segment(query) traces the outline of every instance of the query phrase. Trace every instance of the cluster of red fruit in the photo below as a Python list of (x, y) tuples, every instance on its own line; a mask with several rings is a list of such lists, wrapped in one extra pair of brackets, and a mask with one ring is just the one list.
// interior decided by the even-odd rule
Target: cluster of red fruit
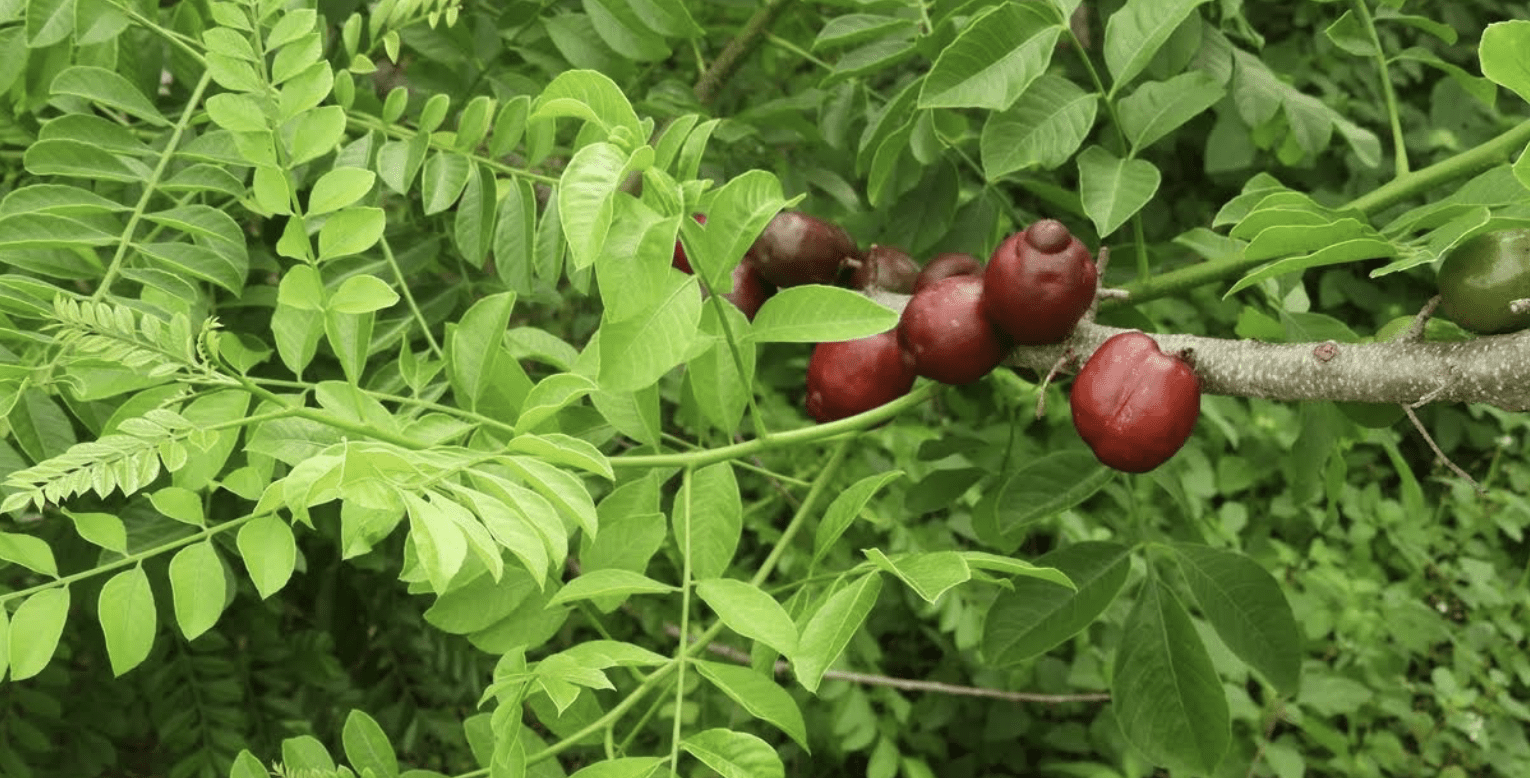
[[(733, 272), (734, 292), (724, 295), (751, 318), (776, 287), (810, 283), (844, 283), (854, 288), (912, 294), (895, 329), (860, 339), (817, 344), (808, 366), (806, 407), (818, 422), (829, 422), (868, 411), (908, 393), (918, 375), (951, 385), (974, 382), (999, 365), (1012, 346), (1059, 344), (1071, 334), (1097, 294), (1098, 270), (1088, 250), (1060, 221), (1041, 220), (1001, 242), (985, 266), (969, 254), (939, 254), (922, 268), (900, 249), (875, 245), (861, 253), (844, 229), (808, 215), (787, 210), (773, 220)], [(1170, 458), (1185, 443), (1199, 416), (1199, 381), (1182, 356), (1162, 353), (1153, 339), (1137, 331), (1111, 337), (1094, 353), (1075, 379), (1071, 395), (1072, 418), (1080, 435), (1104, 464), (1127, 472), (1147, 472)], [(683, 250), (677, 242), (674, 266), (691, 272)]]

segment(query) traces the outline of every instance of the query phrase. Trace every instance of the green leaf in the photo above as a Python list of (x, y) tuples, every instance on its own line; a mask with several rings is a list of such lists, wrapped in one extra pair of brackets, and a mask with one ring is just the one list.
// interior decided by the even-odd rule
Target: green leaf
[(784, 656), (791, 657), (796, 653), (798, 639), (797, 630), (790, 616), (771, 596), (759, 588), (739, 580), (723, 578), (709, 578), (696, 582), (696, 592), (729, 628), (740, 635), (766, 644)]
[(559, 117), (572, 116), (595, 122), (608, 133), (619, 127), (625, 128), (635, 138), (640, 136), (640, 125), (636, 114), (622, 89), (608, 76), (593, 70), (573, 70), (560, 73), (542, 92), (533, 103), (529, 122), (536, 122)]
[(76, 65), (59, 72), (52, 82), (51, 92), (86, 99), (108, 107), (116, 109), (157, 126), (166, 126), (170, 124), (147, 97), (125, 78), (114, 71), (99, 67)]
[(296, 549), (295, 538), (289, 525), (279, 517), (270, 514), (252, 519), (238, 531), (237, 545), (253, 583), (263, 600), (283, 588), (290, 578), (296, 563)]
[(586, 572), (571, 581), (547, 602), (549, 607), (585, 599), (614, 596), (623, 598), (636, 594), (665, 594), (680, 591), (677, 587), (661, 583), (639, 573), (618, 569), (606, 569)]
[(386, 223), (385, 213), (381, 208), (355, 206), (345, 208), (330, 216), (319, 230), (319, 261), (323, 261), (339, 257), (361, 253), (369, 249), (381, 239)]
[(286, 125), (291, 130), (283, 132), (283, 138), (289, 150), (290, 158), (288, 164), (295, 165), (310, 161), (334, 150), (344, 137), (346, 118), (344, 109), (337, 105), (329, 105), (308, 110)]
[(1080, 154), (1077, 161), (1080, 173), (1080, 192), (1083, 208), (1095, 225), (1101, 239), (1108, 236), (1140, 210), (1157, 192), (1161, 179), (1160, 172), (1152, 163), (1139, 159), (1120, 159), (1099, 146), (1091, 146)]
[(148, 577), (141, 566), (136, 566), (115, 575), (103, 586), (98, 599), (98, 615), (114, 676), (119, 676), (143, 662), (151, 649), (158, 625), (156, 607)]
[(1116, 719), (1126, 739), (1155, 765), (1195, 774), (1212, 773), (1230, 746), (1230, 717), (1226, 694), (1197, 631), (1173, 592), (1157, 579), (1148, 582), (1122, 630), (1115, 656), (1111, 697)]
[(871, 42), (886, 37), (905, 38), (907, 34), (915, 32), (915, 22), (911, 19), (902, 17), (859, 13), (852, 13), (829, 19), (818, 33), (811, 47), (814, 52)]
[(680, 230), (691, 265), (713, 291), (726, 292), (731, 290), (731, 272), (778, 211), (796, 202), (783, 197), (780, 181), (774, 174), (761, 170), (750, 170), (732, 179), (717, 191), (709, 208), (705, 225), (691, 219), (681, 219)]
[(805, 689), (816, 693), (824, 673), (839, 656), (859, 629), (875, 603), (881, 588), (881, 579), (877, 573), (870, 573), (833, 593), (815, 613), (802, 629), (797, 656), (792, 659), (795, 676)]
[(20, 565), (33, 571), (57, 578), (58, 572), (52, 549), (44, 539), (25, 534), (0, 532), (0, 559)]
[(352, 708), (345, 721), (342, 733), (342, 741), (348, 763), (355, 770), (364, 774), (369, 772), (376, 778), (396, 778), (399, 774), (399, 765), (392, 745), (380, 725), (364, 711)]
[(704, 677), (753, 716), (773, 725), (789, 736), (805, 750), (810, 751), (803, 717), (791, 695), (771, 678), (751, 668), (693, 659), (692, 665)]
[(637, 62), (657, 62), (671, 57), (671, 50), (662, 36), (656, 34), (641, 22), (627, 0), (583, 0), (582, 4), (600, 38), (617, 53), (630, 60)]
[(892, 471), (863, 478), (838, 494), (825, 512), (815, 534), (813, 564), (821, 560), (848, 528), (874, 494), (888, 484), (904, 475), (903, 471)]
[(542, 422), (554, 416), (562, 409), (599, 388), (594, 382), (583, 376), (570, 373), (558, 373), (546, 377), (536, 384), (526, 398), (515, 427), (517, 434), (523, 434), (535, 428)]
[(1484, 76), (1516, 93), (1523, 100), (1530, 101), (1530, 61), (1526, 60), (1525, 52), (1530, 50), (1530, 21), (1519, 19), (1489, 24), (1483, 32), (1478, 52), (1482, 72)]
[(481, 267), (488, 254), (494, 237), (497, 202), (495, 177), (486, 165), (475, 164), (453, 218), (452, 236), (459, 251), (474, 267)]
[(1000, 555), (976, 551), (966, 551), (958, 553), (970, 568), (995, 571), (1007, 575), (1016, 575), (1035, 578), (1062, 586), (1070, 590), (1076, 590), (1076, 586), (1064, 572), (1052, 567), (1039, 566), (1030, 562)]
[(531, 183), (517, 177), (506, 185), (504, 195), (498, 202), (492, 249), (494, 266), (500, 281), (512, 291), (524, 294), (532, 291), (533, 265), (533, 253), (536, 241), (536, 198)]
[(171, 486), (149, 493), (149, 499), (155, 509), (165, 516), (196, 527), (206, 527), (206, 520), (201, 496), (183, 487)]
[(1065, 163), (1080, 146), (1094, 125), (1098, 108), (1098, 96), (1085, 91), (1066, 78), (1052, 74), (1044, 74), (1031, 83), (1015, 104), (1005, 111), (990, 114), (983, 127), (980, 138), (980, 153), (985, 176), (992, 180), (1014, 172), (1031, 168), (1054, 169)]
[(1006, 667), (1026, 662), (1060, 644), (1093, 623), (1115, 599), (1130, 573), (1130, 548), (1119, 544), (1096, 541), (1087, 541), (1066, 546), (1034, 560), (1035, 565), (1052, 567), (1065, 573), (1075, 586), (1075, 590), (1038, 578), (1021, 578), (1011, 581), (1012, 589), (1000, 593), (988, 609), (981, 645), (984, 659), (997, 667)]
[(677, 504), (674, 509), (675, 536), (682, 552), (690, 557), (693, 577), (697, 579), (717, 578), (723, 575), (736, 552), (742, 533), (742, 501), (731, 463), (721, 462), (695, 470), (691, 480), (689, 522), (684, 521), (683, 505)]
[(1311, 253), (1270, 263), (1246, 275), (1231, 287), (1223, 297), (1229, 296), (1267, 279), (1298, 272), (1314, 267), (1394, 257), (1398, 255), (1397, 249), (1390, 241), (1374, 238), (1358, 238), (1331, 245)]
[(896, 326), (899, 313), (855, 291), (822, 285), (810, 284), (783, 289), (767, 300), (757, 313), (752, 326), (753, 339), (758, 342), (788, 342), (811, 343), (850, 340), (884, 332)]
[(21, 160), (28, 172), (40, 176), (50, 175), (124, 182), (141, 182), (153, 175), (139, 160), (114, 155), (112, 151), (70, 139), (48, 139), (36, 141), (27, 147)]
[(474, 170), (471, 159), (464, 155), (445, 151), (438, 151), (425, 161), (421, 176), (424, 214), (428, 215), (445, 211), (457, 202)]
[(353, 204), (370, 192), (376, 180), (376, 174), (369, 170), (347, 167), (340, 167), (325, 173), (314, 185), (310, 194), (307, 215), (312, 216), (326, 214)]
[(1363, 237), (1380, 239), (1380, 235), (1366, 223), (1354, 218), (1343, 218), (1335, 221), (1319, 224), (1272, 225), (1259, 231), (1243, 250), (1243, 257), (1248, 260), (1264, 260), (1306, 251), (1312, 251), (1348, 240)]
[(332, 312), (348, 314), (363, 314), (386, 309), (397, 303), (401, 298), (386, 282), (376, 276), (368, 275), (356, 275), (346, 279), (329, 299), (326, 304), (326, 309)]
[(685, 738), (679, 746), (724, 778), (784, 778), (785, 768), (777, 751), (763, 740), (753, 735), (716, 727)]
[(193, 640), (216, 623), (225, 605), (226, 582), (223, 566), (211, 541), (188, 546), (176, 554), (169, 564), (169, 577), (172, 589), (174, 610), (178, 624), (187, 640)]
[(1295, 696), (1299, 684), (1302, 656), (1301, 636), (1291, 608), (1275, 578), (1260, 564), (1240, 553), (1193, 544), (1175, 544), (1175, 549), (1180, 568), (1203, 614), (1230, 650), (1263, 675), (1285, 695)]
[[(50, 46), (65, 40), (73, 33), (76, 23), (76, 0), (26, 0), (25, 26), (26, 32), (26, 45), (30, 48), (38, 49)], [(7, 56), (17, 56), (14, 52)]]
[(1145, 83), (1119, 102), (1117, 115), (1130, 143), (1133, 155), (1167, 135), (1216, 103), (1226, 94), (1225, 88), (1211, 76), (1200, 70), (1192, 70), (1168, 80)]
[(1037, 3), (1001, 3), (978, 15), (957, 38), (940, 53), (926, 78), (919, 96), (919, 107), (982, 108), (1001, 110), (1009, 108), (1032, 81), (1045, 72), (1062, 29)]
[(1081, 504), (1113, 479), (1115, 471), (1100, 465), (1091, 452), (1075, 449), (1055, 452), (1033, 460), (1011, 473), (995, 488), (988, 490), (973, 512), (973, 530), (985, 544), (1009, 552), (1017, 548), (1024, 538), (1028, 526)]
[(247, 266), (242, 268), (236, 258), (208, 247), (184, 242), (158, 242), (135, 244), (140, 255), (166, 270), (215, 284), (237, 294), (242, 290)]
[(127, 551), (127, 538), (125, 524), (116, 515), (104, 513), (77, 512), (61, 509), (73, 522), (77, 531), (82, 538), (105, 549), (126, 555)]
[(20, 681), (35, 676), (43, 670), (54, 654), (66, 620), (71, 598), (67, 586), (38, 591), (23, 601), (11, 617), (9, 647), (12, 681)]
[(616, 322), (603, 321), (599, 333), (599, 382), (602, 389), (609, 392), (635, 391), (653, 384), (668, 371), (686, 359), (696, 338), (701, 314), (702, 301), (696, 279), (682, 274), (670, 274), (664, 293), (652, 308), (640, 315)]
[(971, 579), (971, 572), (964, 558), (955, 551), (947, 551), (901, 554), (890, 558), (878, 549), (871, 548), (864, 551), (869, 560), (879, 568), (897, 577), (922, 598), (933, 603), (947, 591)]
[(1206, 0), (1129, 0), (1107, 20), (1104, 40), (1105, 60), (1113, 79), (1110, 95), (1114, 94), (1133, 80), (1150, 63), (1157, 52), (1187, 17)]
[(593, 265), (605, 244), (614, 214), (614, 198), (625, 177), (625, 167), (629, 158), (619, 149), (610, 143), (592, 143), (576, 152), (561, 176), (557, 192), (559, 211), (563, 233), (568, 243), (571, 263), (576, 269)]
[(467, 554), (467, 538), (440, 503), (448, 501), (440, 495), (432, 492), (425, 493), (431, 498), (429, 502), (411, 493), (401, 492), (408, 514), (410, 530), (409, 535), (415, 546), (419, 562), (425, 571), (434, 592), (441, 594), (448, 591), (450, 581), (461, 568)]

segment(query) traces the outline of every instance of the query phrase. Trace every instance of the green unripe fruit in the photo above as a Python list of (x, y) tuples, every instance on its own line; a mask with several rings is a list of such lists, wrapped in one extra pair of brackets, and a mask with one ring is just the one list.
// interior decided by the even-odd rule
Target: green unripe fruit
[(1439, 271), (1437, 282), (1441, 297), (1440, 311), (1445, 316), (1465, 328), (1481, 334), (1501, 333), (1530, 327), (1530, 313), (1516, 314), (1510, 310), (1510, 302), (1530, 296), (1530, 229), (1513, 229), (1483, 234), (1459, 246), (1446, 258)]

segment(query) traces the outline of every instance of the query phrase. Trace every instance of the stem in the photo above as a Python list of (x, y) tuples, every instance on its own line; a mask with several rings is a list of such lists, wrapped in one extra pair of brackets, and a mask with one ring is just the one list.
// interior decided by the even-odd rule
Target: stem
[(1351, 4), (1356, 17), (1361, 23), (1369, 39), (1376, 51), (1374, 57), (1379, 74), (1382, 91), (1392, 132), (1395, 152), (1395, 176), (1400, 177), (1408, 174), (1409, 166), (1401, 122), (1394, 90), (1391, 83), (1388, 62), (1375, 29), (1372, 16), (1364, 0), (1352, 0)]
[[(1530, 142), (1530, 119), (1485, 143), (1437, 163), (1396, 178), (1340, 207), (1370, 215), (1454, 180), (1480, 172), (1504, 160)], [(1130, 298), (1102, 300), (1100, 306), (1103, 311), (1127, 303), (1133, 304), (1163, 297), (1174, 296), (1190, 289), (1223, 279), (1239, 276), (1250, 269), (1263, 264), (1268, 260), (1251, 260), (1236, 257), (1225, 260), (1198, 264), (1125, 285)]]
[(691, 520), (692, 516), (691, 508), (693, 468), (687, 467), (682, 474), (682, 525), (684, 529), (682, 556), (683, 562), (681, 584), (682, 608), (680, 616), (680, 639), (674, 663), (677, 674), (673, 718), (673, 730), (670, 760), (671, 770), (678, 764), (683, 718), (683, 707), (685, 691), (686, 649), (686, 637), (689, 631), (689, 616), (692, 550), (691, 546), (692, 532)]
[(794, 0), (770, 0), (751, 17), (737, 36), (730, 41), (695, 85), (694, 92), (699, 102), (704, 105), (712, 103), (744, 59), (758, 44), (778, 15), (794, 2)]
[[(708, 301), (712, 305), (741, 381), (747, 376), (741, 351), (729, 322), (728, 312), (724, 308), (722, 298), (711, 289), (702, 276), (698, 274), (697, 278), (708, 294)], [(752, 386), (746, 391), (746, 402), (757, 439), (764, 440), (770, 437), (762, 416), (757, 406)]]
[(841, 434), (855, 432), (875, 426), (924, 401), (940, 389), (941, 384), (929, 382), (897, 400), (858, 415), (836, 421), (773, 434), (767, 439), (756, 439), (721, 447), (681, 453), (619, 456), (609, 459), (613, 468), (700, 467), (709, 464), (744, 457), (772, 449), (794, 447), (808, 442), (832, 438)]
[(836, 475), (844, 459), (850, 443), (854, 438), (848, 437), (841, 440), (835, 447), (828, 461), (823, 467), (810, 490), (764, 561), (758, 569), (750, 582), (752, 586), (759, 587), (773, 570), (779, 559), (816, 505), (818, 500)]
[(419, 308), (394, 254), (391, 249), (391, 244), (384, 236), (379, 242), (385, 258), (397, 281), (400, 293), (406, 302), (414, 319), (418, 322), (420, 328), (431, 350), (437, 358), (444, 358), (444, 352), (432, 334), (430, 327)]

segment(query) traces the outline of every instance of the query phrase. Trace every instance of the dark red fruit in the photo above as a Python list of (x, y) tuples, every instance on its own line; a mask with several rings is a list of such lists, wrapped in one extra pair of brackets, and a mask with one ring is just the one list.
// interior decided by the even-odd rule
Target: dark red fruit
[(1058, 343), (1068, 337), (1095, 297), (1098, 277), (1097, 269), (1087, 248), (1059, 222), (1050, 219), (1035, 222), (1026, 230), (1008, 237), (994, 252), (985, 271), (985, 310), (990, 319), (1017, 344), (1034, 345)]
[(853, 262), (854, 269), (849, 283), (852, 288), (863, 290), (877, 289), (902, 294), (912, 294), (915, 281), (921, 269), (906, 252), (891, 246), (873, 245), (857, 260)]
[(911, 388), (916, 377), (911, 359), (901, 350), (895, 330), (854, 340), (820, 343), (816, 345), (808, 366), (806, 406), (809, 415), (821, 423), (841, 419), (876, 408), (906, 394)]
[[(692, 274), (693, 270), (690, 264), (681, 241), (677, 239), (675, 243), (674, 252), (672, 263), (674, 267), (688, 274)], [(699, 223), (706, 224), (706, 216), (701, 214), (695, 214), (694, 219)]]
[(723, 299), (730, 301), (743, 312), (748, 319), (752, 320), (762, 305), (777, 290), (762, 278), (756, 265), (746, 256), (732, 271), (732, 291), (721, 295)]
[(903, 312), (897, 329), (900, 343), (911, 356), (917, 374), (948, 384), (966, 384), (983, 377), (1001, 362), (1005, 352), (1002, 336), (982, 314), (983, 280), (981, 276), (959, 275), (940, 280), (913, 295)]
[(969, 254), (954, 252), (946, 252), (938, 255), (930, 260), (920, 272), (915, 281), (913, 289), (915, 293), (941, 279), (956, 275), (981, 275), (985, 270), (978, 259)]
[(794, 211), (783, 211), (776, 215), (750, 248), (749, 254), (757, 264), (762, 278), (780, 288), (805, 284), (834, 284), (846, 259), (854, 259), (859, 254), (856, 244), (842, 228), (820, 219)]
[(1140, 473), (1152, 470), (1172, 457), (1186, 442), (1198, 419), (1200, 404), (1200, 382), (1188, 363), (1178, 355), (1163, 353), (1152, 338), (1138, 331), (1115, 335), (1095, 351), (1073, 382), (1070, 398), (1073, 422), (1078, 432), (1103, 464), (1125, 472)]

